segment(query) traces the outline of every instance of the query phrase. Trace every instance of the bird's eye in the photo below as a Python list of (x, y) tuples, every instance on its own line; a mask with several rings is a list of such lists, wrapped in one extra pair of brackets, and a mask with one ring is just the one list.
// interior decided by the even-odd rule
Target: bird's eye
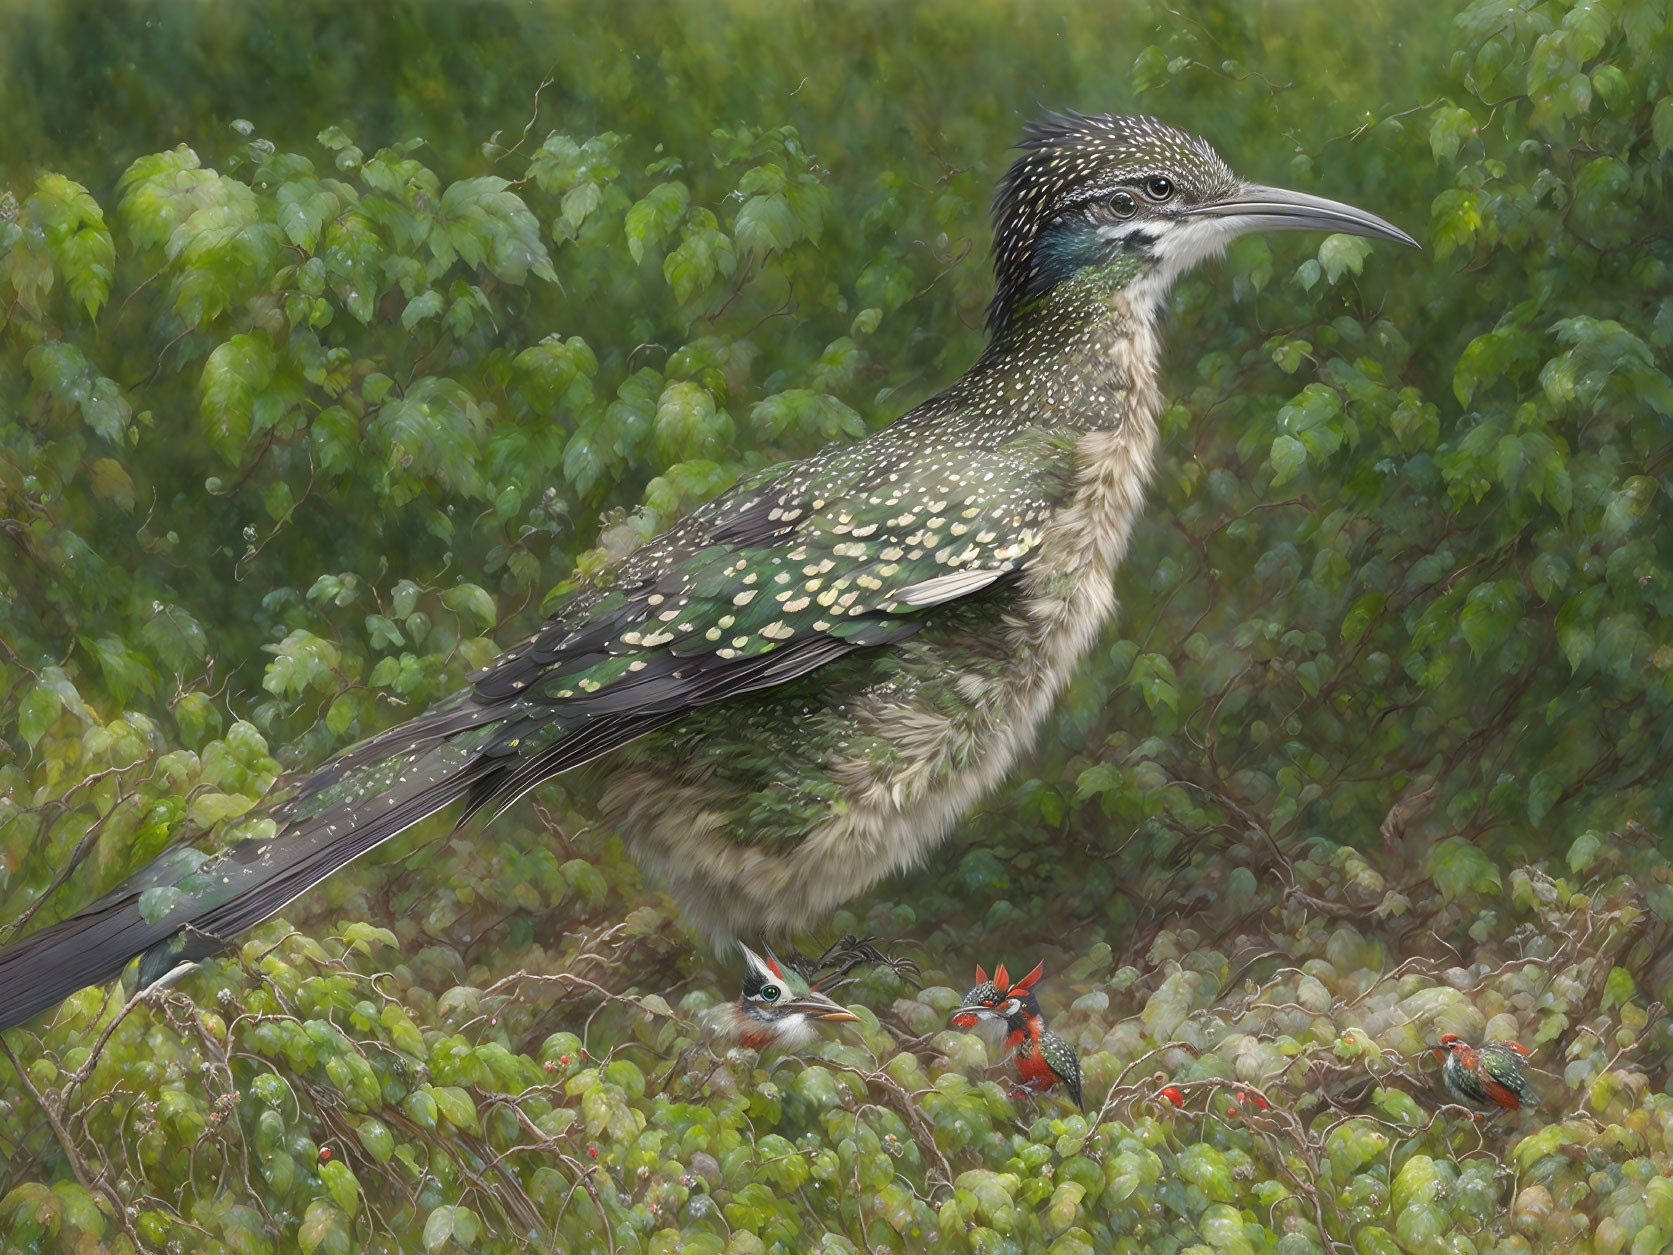
[(1136, 203), (1134, 199), (1128, 192), (1118, 191), (1111, 196), (1108, 203), (1110, 211), (1117, 217), (1125, 219), (1131, 217), (1136, 211)]
[(780, 988), (775, 985), (769, 984), (762, 987), (760, 995), (763, 1000), (769, 1002), (776, 1001), (780, 995)]
[(1174, 194), (1174, 186), (1170, 180), (1161, 176), (1156, 176), (1148, 180), (1145, 190), (1151, 198), (1157, 201), (1164, 201)]

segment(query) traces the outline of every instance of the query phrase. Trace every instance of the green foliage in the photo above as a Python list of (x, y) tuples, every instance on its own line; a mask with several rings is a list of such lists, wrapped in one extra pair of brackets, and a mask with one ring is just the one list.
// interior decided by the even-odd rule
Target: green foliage
[[(0, 771), (0, 942), (80, 907), (182, 838), (182, 868), (224, 837), (272, 830), (260, 801), (275, 781), (445, 695), (581, 580), (750, 472), (880, 426), (951, 378), (979, 351), (988, 193), (1033, 102), (1146, 111), (1206, 133), (1248, 177), (1350, 199), (1415, 230), (1427, 251), (1406, 257), (1350, 237), (1247, 239), (1175, 293), (1160, 473), (1117, 587), (1124, 609), (1014, 785), (960, 827), (940, 856), (831, 924), (908, 940), (926, 988), (875, 971), (841, 994), (869, 1012), (804, 1062), (707, 1053), (697, 1019), (734, 990), (735, 964), (697, 951), (609, 834), (588, 832), (590, 783), (561, 780), (494, 824), (459, 837), (427, 824), (305, 898), (153, 1004), (86, 991), (9, 1042), (0, 1070), (0, 1236), (16, 1250), (1156, 1250), (1430, 1252), (1569, 1246), (1650, 1255), (1673, 1241), (1673, 1098), (1667, 1093), (1673, 706), (1672, 317), (1673, 39), (1665, 6), (1634, 0), (1335, 8), (1067, 4), (1059, 11), (969, 4), (820, 12), (701, 4), (600, 9), (545, 6), (191, 6), (18, 8), (0, 59)], [(944, 1025), (975, 964), (1040, 959), (1053, 1028), (1084, 1051), (1089, 1112), (1011, 1101), (975, 1040)], [(1423, 1048), (1442, 1031), (1526, 1041), (1542, 1106), (1480, 1130), (1443, 1101)]]

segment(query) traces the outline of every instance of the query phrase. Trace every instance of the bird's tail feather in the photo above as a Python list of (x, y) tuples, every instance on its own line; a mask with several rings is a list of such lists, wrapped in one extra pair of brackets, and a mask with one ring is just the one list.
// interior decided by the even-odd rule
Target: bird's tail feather
[(240, 932), (268, 918), (332, 872), (488, 781), (505, 763), (491, 751), (492, 723), (479, 717), (474, 728), (456, 711), (437, 711), (434, 727), (423, 719), (349, 752), (358, 762), (335, 760), (299, 786), (297, 794), (276, 813), (282, 825), (272, 838), (247, 839), (207, 858), (185, 847), (173, 847), (119, 887), (72, 916), (40, 930), (0, 953), (0, 1030), (13, 1027), (82, 988), (114, 979), (138, 955), (141, 988), (159, 981), (182, 964), (194, 963), (226, 947)]

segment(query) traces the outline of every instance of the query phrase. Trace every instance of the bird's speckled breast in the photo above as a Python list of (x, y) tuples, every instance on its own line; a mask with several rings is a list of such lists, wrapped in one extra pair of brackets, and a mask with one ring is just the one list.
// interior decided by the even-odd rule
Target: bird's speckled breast
[(932, 701), (868, 700), (859, 717), (875, 724), (880, 737), (907, 750), (881, 772), (870, 758), (840, 765), (837, 771), (848, 803), (818, 828), (795, 854), (798, 871), (784, 887), (805, 899), (795, 923), (824, 917), (859, 888), (924, 859), (957, 817), (1002, 779), (1029, 746), (1073, 670), (1115, 608), (1112, 574), (1124, 555), (1152, 468), (1160, 396), (1149, 386), (1128, 393), (1121, 420), (1115, 426), (1093, 426), (1076, 441), (1076, 490), (1047, 526), (1038, 554), (1029, 564), (1013, 613), (1001, 624), (1003, 666), (973, 668), (948, 678), (968, 705), (952, 716)]

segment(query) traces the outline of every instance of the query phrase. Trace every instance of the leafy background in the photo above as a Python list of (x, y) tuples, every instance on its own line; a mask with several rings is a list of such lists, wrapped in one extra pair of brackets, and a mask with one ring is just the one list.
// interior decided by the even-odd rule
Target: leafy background
[[(736, 960), (697, 950), (609, 833), (588, 831), (588, 780), (565, 780), (482, 832), (426, 824), (308, 896), (164, 998), (128, 1009), (95, 989), (6, 1038), (0, 1060), (0, 1230), (8, 1250), (1193, 1250), (1444, 1254), (1554, 1246), (1649, 1255), (1673, 1243), (1673, 1097), (1668, 1093), (1673, 524), (1669, 524), (1673, 32), (1654, 0), (1322, 5), (625, 5), (45, 4), (0, 8), (0, 941), (73, 911), (182, 836), (206, 844), (258, 829), (272, 782), (424, 706), (584, 577), (753, 467), (879, 427), (952, 378), (980, 349), (988, 189), (1035, 104), (1149, 111), (1206, 133), (1246, 175), (1360, 202), (1425, 239), (1421, 256), (1336, 237), (1252, 239), (1180, 286), (1173, 302), (1162, 467), (1119, 590), (1124, 607), (1029, 760), (925, 869), (857, 902), (818, 939), (875, 931), (923, 966), (922, 989), (881, 970), (842, 991), (868, 1018), (803, 1061), (707, 1052), (697, 1018), (735, 990)], [(1084, 1051), (1089, 1111), (1011, 1101), (981, 1042), (943, 1027), (975, 964), (1041, 960), (1051, 1025)], [(1479, 1127), (1444, 1099), (1423, 1048), (1445, 1030), (1533, 1045), (1539, 1110)]]

